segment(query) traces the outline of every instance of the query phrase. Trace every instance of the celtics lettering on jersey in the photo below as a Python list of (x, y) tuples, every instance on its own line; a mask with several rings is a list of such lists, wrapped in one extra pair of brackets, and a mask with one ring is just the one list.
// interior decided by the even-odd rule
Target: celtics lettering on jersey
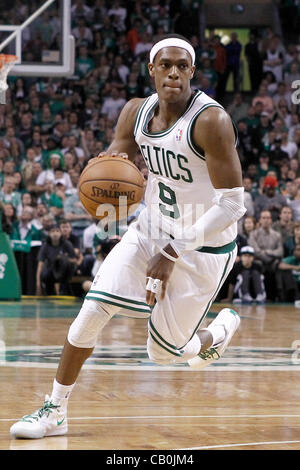
[(159, 146), (145, 145), (141, 145), (140, 148), (146, 163), (149, 171), (155, 175), (159, 175), (176, 181), (181, 180), (187, 183), (192, 183), (193, 179), (191, 171), (187, 166), (189, 162), (187, 157), (181, 154)]
[[(146, 207), (139, 216), (139, 222), (143, 232), (155, 240), (163, 238), (162, 234), (168, 237), (180, 239), (193, 225), (214, 203), (216, 193), (211, 181), (204, 152), (196, 146), (193, 140), (193, 131), (195, 123), (200, 114), (210, 107), (217, 107), (222, 108), (222, 106), (203, 92), (197, 90), (192, 96), (185, 112), (169, 128), (152, 132), (150, 124), (159, 106), (159, 99), (156, 93), (146, 98), (137, 113), (134, 128), (134, 135), (148, 169), (148, 180), (144, 200), (145, 198)], [(203, 240), (209, 246), (221, 246), (234, 239), (237, 231), (235, 224), (214, 237), (213, 239)], [(199, 239), (199, 246), (204, 243)]]

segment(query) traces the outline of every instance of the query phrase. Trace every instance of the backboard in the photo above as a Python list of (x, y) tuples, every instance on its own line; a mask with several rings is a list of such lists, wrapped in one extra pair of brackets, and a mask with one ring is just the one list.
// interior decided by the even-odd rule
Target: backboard
[(24, 2), (20, 0), (10, 0), (10, 2), (5, 1), (6, 11), (1, 10), (0, 17), (0, 53), (13, 54), (18, 57), (18, 61), (10, 71), (10, 75), (19, 76), (32, 76), (63, 77), (71, 76), (74, 72), (75, 56), (75, 42), (71, 32), (71, 0), (31, 0), (31, 2)]

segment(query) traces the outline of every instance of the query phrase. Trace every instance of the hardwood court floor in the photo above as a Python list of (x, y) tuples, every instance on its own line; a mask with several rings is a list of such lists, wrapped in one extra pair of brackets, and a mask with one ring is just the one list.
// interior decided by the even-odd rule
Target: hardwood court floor
[[(297, 350), (298, 342), (300, 348), (300, 310), (291, 305), (244, 306), (236, 308), (242, 319), (240, 328), (223, 358), (202, 371), (193, 371), (186, 366), (158, 366), (150, 362), (146, 353), (147, 320), (115, 317), (101, 334), (95, 351), (84, 367), (70, 399), (69, 412), (69, 433), (65, 436), (34, 440), (10, 440), (9, 429), (14, 421), (26, 414), (31, 413), (42, 405), (45, 393), (50, 393), (61, 349), (69, 326), (79, 309), (80, 303), (70, 298), (45, 300), (27, 299), (17, 302), (0, 302), (0, 450), (7, 450), (133, 450), (209, 449), (248, 450), (300, 449), (300, 419), (299, 386), (300, 355)], [(222, 306), (214, 303), (207, 319), (209, 323)]]

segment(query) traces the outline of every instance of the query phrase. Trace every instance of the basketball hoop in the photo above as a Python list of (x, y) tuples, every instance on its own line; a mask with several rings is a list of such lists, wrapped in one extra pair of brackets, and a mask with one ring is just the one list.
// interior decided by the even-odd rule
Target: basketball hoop
[(6, 102), (6, 91), (8, 88), (7, 80), (7, 76), (9, 72), (14, 65), (18, 60), (18, 57), (14, 55), (4, 54), (0, 54), (0, 104), (5, 104)]

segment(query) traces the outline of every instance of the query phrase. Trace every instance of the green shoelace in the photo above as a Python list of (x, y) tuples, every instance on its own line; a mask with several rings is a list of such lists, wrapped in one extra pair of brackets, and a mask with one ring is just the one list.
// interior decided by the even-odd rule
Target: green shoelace
[(44, 415), (46, 415), (48, 418), (51, 412), (59, 407), (59, 405), (55, 405), (51, 402), (47, 401), (45, 401), (43, 407), (41, 408), (37, 411), (30, 415), (27, 415), (22, 418), (21, 421), (29, 422), (33, 422), (31, 420), (33, 419), (37, 421)]
[[(220, 357), (219, 353), (218, 352), (215, 348), (210, 348), (209, 350), (203, 351), (204, 352), (197, 354), (199, 355), (201, 359), (206, 360), (210, 359), (214, 359), (218, 360)], [(214, 357), (214, 355), (217, 355), (217, 357)]]

